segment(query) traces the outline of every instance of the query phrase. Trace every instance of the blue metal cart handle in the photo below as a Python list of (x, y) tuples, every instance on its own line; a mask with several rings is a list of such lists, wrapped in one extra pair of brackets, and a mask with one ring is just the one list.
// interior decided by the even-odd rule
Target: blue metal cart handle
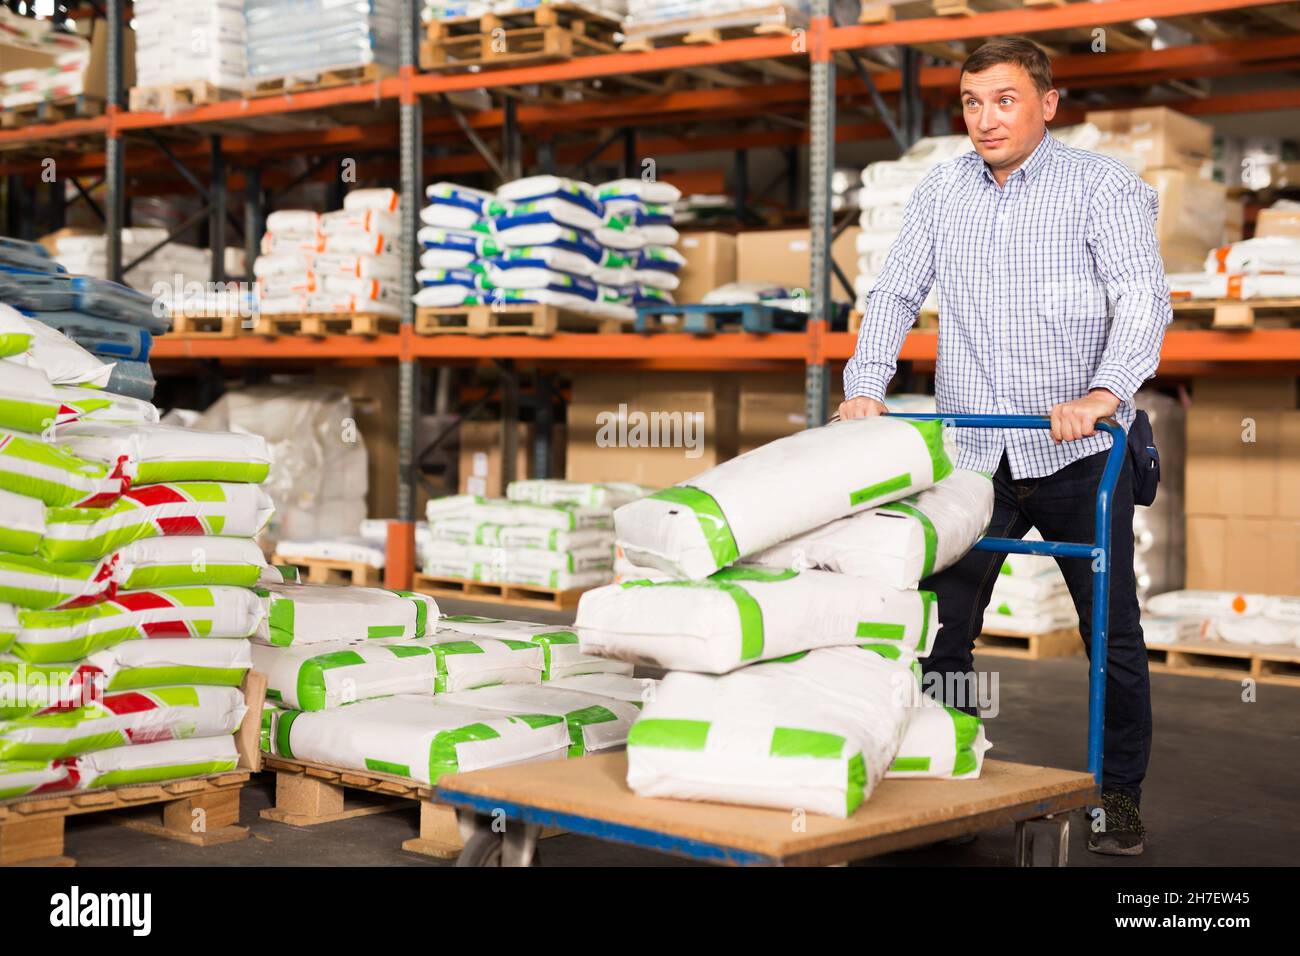
[[(1126, 436), (1122, 427), (1109, 418), (1097, 421), (1097, 428), (1110, 434), (1112, 443), (1098, 489), (1095, 516), (1095, 540), (1092, 544), (1064, 542), (1030, 541), (986, 536), (974, 544), (973, 549), (987, 552), (1032, 554), (1090, 559), (1094, 573), (1089, 681), (1088, 768), (1099, 786), (1102, 780), (1107, 642), (1108, 638), (1110, 559), (1111, 549), (1110, 520), (1111, 501), (1126, 452)], [(953, 427), (1049, 429), (1051, 422), (1046, 416), (961, 414), (891, 413), (891, 417), (927, 420), (938, 419)]]

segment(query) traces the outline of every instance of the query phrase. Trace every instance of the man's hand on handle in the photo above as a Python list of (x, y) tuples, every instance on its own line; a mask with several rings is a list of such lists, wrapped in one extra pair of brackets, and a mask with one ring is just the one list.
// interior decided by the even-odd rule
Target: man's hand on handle
[(1058, 443), (1075, 440), (1094, 435), (1097, 420), (1114, 415), (1120, 403), (1119, 398), (1106, 389), (1096, 388), (1081, 398), (1054, 406), (1050, 412), (1052, 438)]
[(884, 404), (874, 399), (866, 397), (858, 397), (847, 400), (839, 405), (838, 415), (841, 420), (870, 417), (887, 414), (887, 409)]

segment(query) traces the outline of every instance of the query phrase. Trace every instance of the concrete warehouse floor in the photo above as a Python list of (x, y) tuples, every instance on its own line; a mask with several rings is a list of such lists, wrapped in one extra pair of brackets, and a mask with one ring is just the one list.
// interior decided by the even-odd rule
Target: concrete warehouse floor
[[(1100, 857), (1087, 852), (1085, 820), (1077, 814), (1072, 822), (1070, 860), (1074, 866), (1134, 866), (1293, 865), (1300, 852), (1300, 818), (1295, 814), (1294, 795), (1300, 792), (1300, 688), (1259, 686), (1256, 703), (1243, 703), (1241, 685), (1227, 680), (1156, 674), (1152, 676), (1155, 730), (1154, 748), (1142, 806), (1150, 837), (1145, 855), (1135, 858)], [(259, 819), (259, 811), (272, 804), (274, 783), (264, 774), (245, 790), (242, 822), (253, 829), (250, 840), (201, 850), (116, 827), (97, 814), (69, 818), (65, 852), (84, 866), (297, 866), (340, 865), (435, 866), (448, 864), (402, 851), (399, 844), (418, 833), (418, 810), (411, 808), (310, 828), (295, 828)], [(978, 667), (999, 673), (1001, 713), (987, 728), (998, 759), (1081, 768), (1085, 760), (1087, 668), (1084, 656), (1033, 662), (983, 656)], [(566, 834), (541, 843), (543, 866), (674, 866), (688, 861)], [(971, 844), (895, 854), (872, 861), (880, 865), (1007, 865), (1013, 861), (1013, 828), (987, 831)], [(572, 621), (572, 616), (543, 612), (513, 612), (498, 606), (442, 601), (443, 613), (475, 613), (556, 622)]]

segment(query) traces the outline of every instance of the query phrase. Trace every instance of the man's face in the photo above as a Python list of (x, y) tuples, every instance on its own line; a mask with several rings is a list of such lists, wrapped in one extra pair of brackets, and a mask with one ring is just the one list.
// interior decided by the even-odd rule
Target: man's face
[(1046, 122), (1055, 116), (1058, 94), (1054, 89), (1044, 94), (1038, 92), (1028, 72), (1017, 64), (996, 64), (981, 73), (964, 73), (961, 79), (961, 95), (963, 114), (969, 135), (976, 150), (992, 169), (1016, 169), (1041, 142)]

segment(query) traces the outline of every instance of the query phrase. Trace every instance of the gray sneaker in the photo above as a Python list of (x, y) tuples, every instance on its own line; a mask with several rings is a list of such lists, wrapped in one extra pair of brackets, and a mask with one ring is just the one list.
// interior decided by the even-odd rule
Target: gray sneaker
[(1098, 854), (1129, 856), (1139, 855), (1144, 851), (1145, 829), (1141, 821), (1138, 804), (1131, 795), (1117, 791), (1105, 791), (1102, 796), (1104, 815), (1104, 830), (1090, 832), (1087, 846), (1089, 850)]

